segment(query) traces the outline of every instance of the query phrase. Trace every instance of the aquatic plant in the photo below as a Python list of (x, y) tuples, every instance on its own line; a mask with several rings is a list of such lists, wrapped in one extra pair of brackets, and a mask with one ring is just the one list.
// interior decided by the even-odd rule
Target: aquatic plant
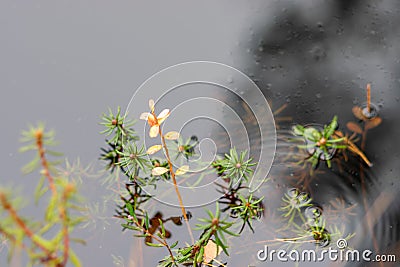
[(238, 154), (235, 148), (230, 148), (229, 154), (225, 154), (224, 157), (213, 162), (213, 167), (217, 169), (218, 175), (228, 180), (231, 186), (235, 183), (237, 183), (240, 179), (244, 179), (247, 183), (250, 175), (254, 172), (251, 167), (257, 164), (252, 162), (252, 158), (246, 158), (247, 151), (242, 151)]
[(23, 131), (21, 141), (26, 144), (19, 150), (22, 152), (33, 151), (35, 156), (30, 163), (23, 167), (23, 173), (30, 173), (40, 168), (41, 177), (38, 181), (35, 191), (35, 202), (46, 201), (46, 207), (43, 211), (44, 215), (42, 221), (35, 221), (22, 216), (19, 211), (23, 198), (16, 194), (14, 190), (4, 188), (0, 188), (0, 233), (10, 242), (9, 254), (11, 260), (15, 252), (21, 250), (27, 253), (31, 265), (39, 264), (51, 267), (65, 267), (69, 261), (75, 266), (82, 266), (70, 244), (73, 240), (84, 244), (84, 241), (71, 237), (72, 231), (86, 219), (80, 215), (81, 204), (75, 181), (68, 178), (68, 174), (61, 170), (60, 161), (50, 161), (49, 156), (60, 156), (61, 154), (48, 148), (56, 144), (54, 131), (46, 131), (44, 124), (40, 123), (36, 126), (31, 126), (27, 131)]
[(332, 120), (329, 124), (324, 126), (322, 130), (318, 130), (318, 129), (312, 126), (308, 126), (296, 125), (293, 128), (293, 132), (295, 135), (303, 137), (307, 143), (304, 145), (298, 145), (299, 148), (306, 149), (310, 155), (308, 160), (312, 163), (312, 167), (315, 168), (318, 164), (321, 159), (326, 161), (328, 167), (331, 168), (331, 160), (333, 156), (337, 149), (346, 149), (347, 147), (343, 137), (334, 137), (334, 133), (338, 126), (337, 120), (337, 116), (334, 116)]
[[(116, 216), (124, 221), (122, 225), (123, 230), (130, 230), (136, 232), (136, 236), (143, 238), (148, 246), (165, 248), (169, 255), (159, 261), (159, 266), (169, 266), (188, 265), (199, 266), (213, 262), (219, 262), (216, 258), (222, 250), (226, 255), (229, 255), (226, 235), (231, 236), (239, 236), (247, 224), (253, 232), (252, 221), (258, 219), (262, 216), (264, 208), (263, 199), (248, 193), (248, 188), (241, 185), (248, 181), (253, 172), (252, 168), (255, 164), (247, 155), (247, 151), (237, 151), (236, 148), (231, 148), (228, 153), (214, 161), (211, 169), (221, 176), (227, 184), (223, 186), (226, 191), (222, 199), (229, 193), (237, 199), (234, 204), (221, 210), (217, 202), (215, 214), (206, 209), (207, 218), (197, 218), (201, 222), (193, 230), (188, 222), (192, 215), (185, 207), (179, 191), (177, 179), (190, 172), (188, 164), (175, 167), (172, 163), (171, 157), (182, 157), (187, 160), (196, 154), (194, 148), (198, 143), (196, 135), (184, 140), (177, 131), (164, 132), (160, 126), (170, 115), (169, 109), (164, 109), (156, 116), (154, 100), (149, 100), (149, 106), (150, 112), (141, 113), (140, 119), (146, 120), (149, 127), (149, 136), (153, 138), (160, 137), (160, 143), (147, 148), (140, 144), (134, 130), (124, 131), (124, 120), (127, 116), (121, 116), (119, 107), (116, 116), (110, 111), (108, 115), (104, 114), (103, 125), (107, 128), (101, 132), (113, 141), (106, 140), (109, 149), (102, 149), (103, 153), (101, 159), (107, 162), (106, 168), (113, 173), (119, 169), (127, 176), (125, 191), (119, 194), (123, 204), (117, 205)], [(161, 212), (156, 212), (152, 218), (144, 204), (152, 198), (141, 187), (152, 185), (156, 189), (158, 180), (169, 180), (173, 183), (181, 211), (181, 216), (172, 216), (164, 220)], [(191, 241), (183, 247), (178, 240), (170, 244), (168, 240), (171, 236), (165, 225), (169, 220), (178, 225), (186, 224)], [(158, 151), (164, 151), (164, 157), (154, 157)], [(194, 238), (193, 231), (202, 231), (198, 238)], [(229, 211), (232, 216), (221, 217), (221, 213)], [(240, 227), (239, 233), (234, 233), (235, 225)], [(237, 185), (244, 190), (239, 192)], [(112, 123), (114, 119), (117, 123)]]
[(282, 214), (281, 218), (285, 218), (286, 226), (276, 230), (276, 234), (284, 236), (285, 237), (277, 237), (272, 240), (266, 240), (265, 243), (278, 244), (278, 245), (285, 244), (289, 246), (299, 247), (301, 244), (308, 243), (312, 243), (318, 247), (326, 247), (331, 243), (335, 243), (340, 239), (344, 239), (347, 241), (356, 235), (348, 231), (342, 224), (338, 225), (334, 218), (326, 217), (322, 209), (314, 203), (312, 198), (306, 193), (294, 188), (287, 191), (282, 198), (282, 204), (280, 210)]
[[(229, 238), (243, 234), (246, 226), (253, 232), (255, 231), (253, 222), (260, 219), (266, 210), (264, 197), (258, 197), (249, 191), (247, 185), (253, 173), (253, 167), (256, 165), (247, 151), (239, 151), (234, 147), (224, 154), (217, 157), (206, 171), (213, 171), (220, 177), (223, 184), (215, 183), (222, 196), (217, 202), (215, 213), (206, 210), (207, 218), (197, 218), (200, 222), (193, 230), (188, 222), (193, 215), (186, 209), (178, 187), (178, 181), (186, 175), (193, 176), (186, 162), (196, 155), (195, 146), (199, 143), (196, 136), (185, 139), (176, 131), (164, 133), (161, 126), (165, 121), (171, 119), (169, 109), (164, 109), (156, 116), (154, 100), (149, 100), (149, 112), (142, 113), (140, 119), (146, 120), (149, 127), (149, 137), (160, 138), (160, 143), (147, 147), (141, 144), (133, 129), (126, 135), (112, 123), (103, 125), (117, 130), (103, 130), (115, 143), (106, 142), (109, 148), (103, 150), (102, 159), (109, 163), (105, 167), (112, 172), (119, 169), (127, 178), (125, 192), (120, 191), (122, 204), (117, 205), (116, 216), (124, 221), (122, 225), (123, 230), (130, 230), (143, 239), (148, 246), (165, 248), (169, 254), (159, 261), (159, 266), (211, 266), (213, 262), (225, 267), (216, 257), (222, 252), (229, 256)], [(355, 236), (336, 221), (322, 213), (322, 209), (315, 204), (309, 194), (293, 188), (282, 195), (282, 205), (278, 210), (282, 214), (275, 216), (286, 224), (274, 233), (283, 235), (267, 242), (295, 245), (313, 243), (320, 247), (326, 246), (341, 238), (349, 239)], [(307, 188), (312, 178), (323, 170), (314, 170), (320, 161), (325, 161), (328, 168), (332, 168), (332, 160), (340, 160), (349, 151), (368, 162), (364, 154), (355, 144), (354, 136), (344, 135), (338, 128), (338, 119), (335, 115), (330, 123), (320, 128), (312, 125), (297, 125), (292, 128), (294, 134), (305, 143), (294, 146), (294, 150), (286, 156), (298, 160), (293, 166), (300, 166), (302, 159), (295, 149), (305, 152), (310, 156), (302, 161), (309, 162), (313, 168), (311, 174), (306, 164), (291, 171), (301, 185)], [(159, 180), (168, 180), (172, 182), (181, 210), (181, 215), (164, 216), (160, 211), (150, 211), (146, 205), (153, 196), (146, 193), (142, 187), (152, 185), (156, 190)], [(171, 234), (167, 229), (169, 220), (176, 225), (186, 225), (191, 241), (184, 244), (179, 240), (169, 241)], [(172, 158), (177, 159), (181, 158), (177, 167), (172, 164)], [(160, 150), (164, 152), (161, 157), (155, 157)], [(128, 117), (119, 115), (121, 119)], [(220, 216), (226, 212), (228, 216)], [(221, 209), (219, 203), (224, 205)], [(121, 125), (125, 125), (122, 119)], [(349, 217), (353, 214), (349, 211)], [(200, 234), (195, 233), (202, 230)]]

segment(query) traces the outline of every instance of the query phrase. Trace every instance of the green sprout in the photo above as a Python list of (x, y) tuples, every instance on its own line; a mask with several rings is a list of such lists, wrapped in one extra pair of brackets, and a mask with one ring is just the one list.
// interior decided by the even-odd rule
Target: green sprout
[(325, 125), (322, 131), (310, 126), (295, 125), (293, 128), (293, 133), (298, 136), (302, 136), (306, 141), (306, 145), (300, 145), (297, 147), (307, 150), (311, 155), (308, 161), (311, 161), (313, 168), (316, 168), (320, 160), (321, 159), (326, 161), (328, 167), (331, 168), (331, 159), (337, 148), (338, 149), (346, 149), (345, 139), (344, 137), (338, 138), (334, 137), (335, 131), (338, 128), (337, 117), (336, 115), (332, 120), (329, 125)]
[(241, 204), (235, 207), (232, 207), (231, 209), (238, 212), (239, 216), (243, 221), (242, 227), (241, 228), (239, 232), (239, 234), (243, 231), (244, 227), (247, 224), (254, 234), (254, 230), (252, 226), (252, 220), (258, 218), (260, 218), (264, 211), (264, 207), (262, 201), (265, 197), (257, 198), (252, 195), (254, 194), (250, 194), (248, 198), (244, 198), (241, 194), (239, 197)]
[(201, 244), (206, 240), (208, 241), (213, 235), (215, 238), (215, 243), (220, 246), (226, 255), (229, 255), (227, 248), (225, 234), (234, 236), (238, 236), (238, 235), (228, 230), (234, 223), (232, 222), (228, 222), (221, 218), (221, 214), (218, 202), (216, 204), (216, 211), (214, 215), (210, 210), (206, 210), (209, 218), (201, 218), (198, 220), (204, 223), (196, 224), (197, 227), (196, 230), (204, 230), (203, 234), (199, 241)]
[(123, 152), (118, 151), (117, 153), (120, 155), (120, 159), (118, 163), (125, 171), (125, 173), (129, 176), (131, 181), (134, 180), (140, 170), (145, 172), (145, 171), (152, 166), (145, 149), (143, 145), (139, 148), (135, 143), (131, 143), (131, 144), (123, 146)]
[[(200, 266), (205, 263), (209, 266), (209, 262), (213, 261), (218, 254), (220, 249), (227, 255), (229, 256), (227, 249), (227, 239), (224, 235), (239, 236), (227, 229), (233, 226), (234, 222), (228, 222), (224, 219), (221, 219), (221, 213), (217, 201), (215, 215), (210, 210), (206, 210), (209, 218), (202, 218), (198, 219), (203, 223), (196, 224), (196, 230), (203, 230), (203, 232), (198, 240), (192, 245), (176, 250), (176, 255), (167, 257), (160, 261), (160, 265), (158, 266), (167, 267), (176, 266), (177, 263), (185, 265), (191, 265), (195, 267)], [(214, 255), (207, 255), (206, 247), (214, 247)]]
[(216, 160), (213, 165), (217, 170), (219, 175), (225, 178), (229, 179), (230, 185), (233, 185), (234, 182), (239, 181), (242, 177), (246, 182), (249, 180), (249, 176), (253, 173), (252, 166), (256, 165), (256, 163), (252, 163), (252, 158), (247, 159), (246, 157), (247, 151), (241, 151), (239, 155), (235, 148), (231, 148), (229, 154), (225, 154), (223, 159)]
[[(108, 162), (106, 168), (112, 172), (121, 171), (129, 180), (124, 187), (129, 194), (120, 193), (121, 204), (117, 205), (116, 217), (124, 220), (122, 226), (123, 230), (131, 230), (136, 232), (138, 237), (142, 237), (148, 246), (166, 248), (169, 255), (159, 262), (159, 266), (168, 267), (182, 265), (203, 266), (215, 262), (221, 265), (216, 258), (222, 251), (228, 256), (227, 236), (239, 236), (246, 224), (254, 232), (252, 220), (261, 217), (264, 210), (263, 199), (250, 195), (246, 198), (237, 193), (237, 201), (229, 209), (237, 217), (231, 216), (235, 220), (221, 219), (221, 213), (228, 210), (226, 209), (220, 210), (218, 202), (215, 214), (207, 209), (208, 218), (199, 218), (199, 222), (194, 230), (202, 231), (201, 235), (195, 240), (188, 220), (191, 216), (190, 212), (185, 211), (179, 192), (176, 190), (182, 211), (182, 217), (173, 216), (163, 219), (162, 212), (158, 212), (150, 219), (148, 215), (148, 211), (143, 205), (153, 197), (144, 192), (143, 186), (151, 185), (155, 187), (160, 179), (171, 180), (177, 186), (176, 177), (181, 178), (189, 169), (189, 165), (184, 165), (175, 169), (171, 162), (171, 158), (187, 160), (195, 154), (195, 147), (198, 143), (198, 138), (194, 136), (184, 140), (177, 131), (172, 131), (164, 134), (160, 126), (170, 114), (169, 110), (165, 109), (156, 117), (155, 112), (154, 101), (150, 99), (149, 104), (150, 112), (146, 112), (141, 115), (140, 119), (146, 120), (150, 127), (149, 135), (153, 138), (159, 136), (162, 144), (156, 144), (148, 148), (138, 145), (134, 130), (126, 131), (126, 116), (121, 116), (119, 107), (117, 114), (103, 115), (103, 125), (107, 127), (102, 133), (111, 137), (111, 141), (106, 141), (108, 148), (102, 150), (101, 159)], [(230, 190), (235, 181), (239, 182), (239, 188), (248, 188), (240, 185), (248, 181), (253, 171), (251, 167), (256, 165), (247, 155), (247, 151), (237, 152), (236, 148), (232, 148), (223, 158), (215, 161), (209, 171), (215, 170), (230, 185), (225, 189)], [(164, 223), (170, 220), (179, 226), (185, 221), (192, 242), (181, 248), (176, 248), (178, 241), (170, 245), (166, 240), (172, 234), (164, 228)], [(242, 227), (239, 234), (234, 233), (230, 228), (239, 222), (243, 222)], [(165, 151), (165, 158), (158, 158), (153, 156), (159, 151)]]
[[(285, 193), (283, 199), (282, 197), (283, 205), (280, 209), (281, 211), (285, 212), (283, 215), (284, 218), (289, 218), (288, 221), (288, 225), (292, 223), (293, 223), (295, 216), (298, 215), (302, 216), (301, 209), (303, 208), (310, 207), (312, 206), (311, 201), (312, 203), (312, 199), (306, 193), (300, 192), (296, 189), (292, 189)], [(305, 221), (304, 217), (302, 221)]]
[(195, 148), (198, 143), (198, 139), (197, 136), (192, 136), (190, 137), (185, 140), (180, 137), (169, 144), (168, 147), (170, 148), (171, 154), (176, 154), (175, 159), (175, 160), (179, 158), (179, 157), (183, 157), (187, 160), (195, 155)]
[(134, 124), (134, 121), (128, 119), (126, 114), (122, 117), (120, 107), (118, 107), (117, 112), (115, 116), (111, 109), (109, 109), (109, 114), (103, 114), (102, 118), (103, 122), (100, 124), (107, 128), (100, 133), (110, 137), (113, 133), (114, 135), (109, 142), (115, 145), (123, 137), (127, 137), (128, 139), (135, 136), (135, 131), (131, 128)]

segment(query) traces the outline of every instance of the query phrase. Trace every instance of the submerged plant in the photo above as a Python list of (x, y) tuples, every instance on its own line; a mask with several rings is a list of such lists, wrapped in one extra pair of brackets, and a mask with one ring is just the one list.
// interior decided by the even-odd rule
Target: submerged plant
[(253, 219), (257, 219), (261, 217), (264, 211), (264, 207), (262, 202), (264, 198), (265, 197), (258, 198), (253, 196), (253, 194), (251, 194), (246, 198), (239, 194), (240, 204), (236, 206), (231, 208), (232, 210), (237, 212), (239, 217), (243, 220), (243, 223), (241, 228), (239, 232), (239, 234), (242, 232), (246, 224), (249, 226), (253, 233), (254, 233), (254, 228), (253, 230), (252, 223)]
[(184, 140), (180, 137), (176, 140), (170, 144), (167, 144), (170, 152), (171, 152), (171, 157), (175, 157), (175, 160), (179, 159), (180, 157), (184, 157), (187, 161), (196, 154), (195, 152), (195, 148), (198, 144), (198, 140), (197, 136), (194, 135), (189, 138), (185, 140)]
[(338, 226), (331, 216), (326, 217), (321, 207), (314, 204), (312, 198), (308, 196), (305, 192), (301, 192), (296, 188), (288, 190), (282, 199), (282, 205), (280, 209), (283, 212), (282, 216), (286, 221), (286, 226), (276, 231), (284, 237), (264, 241), (267, 243), (285, 244), (289, 246), (299, 247), (301, 244), (308, 243), (316, 244), (316, 248), (329, 246), (332, 243), (336, 244), (336, 240), (343, 239), (348, 240), (354, 237), (355, 233), (350, 233), (345, 229), (344, 225)]
[[(171, 266), (186, 265), (199, 266), (210, 265), (213, 261), (223, 266), (216, 258), (222, 251), (228, 256), (227, 236), (238, 236), (247, 224), (253, 232), (252, 221), (261, 217), (264, 210), (263, 199), (249, 193), (245, 198), (242, 194), (249, 189), (244, 185), (249, 179), (253, 172), (252, 168), (255, 164), (252, 159), (247, 157), (247, 151), (238, 151), (234, 147), (222, 158), (215, 161), (212, 168), (208, 168), (206, 172), (217, 170), (217, 174), (221, 176), (226, 183), (224, 197), (230, 195), (238, 200), (222, 210), (217, 203), (215, 214), (207, 210), (208, 218), (197, 218), (200, 222), (195, 229), (191, 229), (188, 220), (192, 217), (191, 213), (186, 211), (183, 200), (178, 189), (178, 178), (190, 171), (188, 165), (174, 166), (170, 157), (177, 159), (182, 156), (187, 161), (196, 154), (194, 149), (198, 142), (197, 136), (193, 136), (188, 139), (182, 138), (178, 132), (172, 131), (164, 133), (160, 126), (171, 116), (168, 109), (163, 109), (157, 117), (155, 113), (155, 101), (149, 100), (149, 106), (150, 112), (141, 113), (140, 119), (146, 120), (150, 127), (149, 134), (151, 138), (160, 137), (161, 143), (153, 145), (147, 148), (139, 143), (139, 139), (135, 138), (133, 129), (125, 133), (112, 123), (103, 124), (108, 128), (102, 132), (111, 136), (116, 143), (105, 142), (112, 148), (103, 149), (102, 159), (108, 162), (107, 168), (112, 172), (120, 169), (128, 179), (125, 188), (126, 193), (120, 191), (122, 203), (117, 206), (116, 217), (123, 219), (122, 229), (136, 231), (136, 236), (144, 238), (146, 245), (153, 247), (164, 247), (168, 252), (168, 256), (159, 262), (159, 266)], [(168, 180), (173, 183), (182, 213), (181, 216), (164, 217), (161, 212), (156, 212), (152, 218), (146, 204), (152, 197), (143, 190), (144, 186), (152, 185), (156, 189), (159, 180)], [(166, 242), (172, 235), (164, 226), (170, 220), (176, 225), (186, 224), (192, 242), (182, 246), (178, 241)], [(119, 124), (124, 125), (123, 119), (127, 117), (119, 115), (115, 116), (109, 115), (108, 121), (119, 116)], [(196, 240), (193, 235), (192, 230), (202, 232)], [(233, 232), (235, 224), (241, 227), (239, 234)], [(232, 216), (221, 217), (221, 213), (229, 211)], [(158, 151), (164, 151), (163, 157), (155, 157)], [(238, 182), (238, 187), (232, 186)], [(244, 192), (238, 192), (242, 188)], [(238, 189), (233, 192), (234, 188)]]
[(321, 159), (326, 161), (328, 167), (331, 168), (331, 160), (333, 156), (337, 149), (346, 149), (347, 147), (346, 143), (344, 143), (344, 138), (335, 138), (334, 133), (338, 126), (337, 120), (337, 116), (335, 116), (329, 124), (324, 126), (322, 130), (318, 130), (317, 128), (311, 126), (307, 126), (297, 125), (293, 127), (293, 132), (295, 135), (303, 137), (307, 143), (304, 145), (298, 145), (299, 148), (306, 149), (310, 155), (309, 162), (310, 160), (314, 169), (318, 164)]
[(217, 169), (218, 175), (222, 176), (225, 179), (229, 181), (230, 186), (236, 183), (242, 179), (246, 182), (248, 181), (250, 175), (253, 173), (252, 166), (256, 165), (256, 163), (252, 163), (252, 158), (246, 158), (247, 151), (241, 151), (239, 154), (235, 148), (230, 148), (229, 154), (225, 154), (224, 158), (216, 160), (212, 165)]
[(44, 124), (39, 124), (35, 127), (31, 126), (29, 130), (23, 132), (22, 142), (27, 143), (20, 150), (23, 152), (30, 151), (34, 151), (35, 155), (34, 159), (22, 169), (26, 174), (40, 168), (41, 177), (38, 182), (35, 192), (36, 202), (43, 199), (47, 200), (47, 206), (44, 211), (43, 221), (34, 221), (26, 218), (20, 215), (20, 211), (22, 198), (16, 195), (10, 190), (0, 188), (0, 233), (7, 238), (10, 244), (9, 254), (11, 259), (15, 251), (22, 250), (26, 252), (30, 260), (31, 265), (41, 264), (45, 266), (54, 267), (65, 267), (69, 261), (75, 266), (82, 266), (77, 256), (70, 246), (72, 240), (83, 242), (82, 240), (71, 238), (71, 233), (76, 226), (86, 219), (77, 215), (81, 211), (79, 197), (74, 181), (70, 181), (60, 169), (58, 161), (51, 161), (47, 158), (52, 155), (59, 157), (60, 153), (52, 151), (46, 148), (56, 144), (54, 137), (54, 132), (45, 130)]
[(292, 189), (285, 193), (283, 198), (282, 199), (282, 207), (279, 209), (284, 212), (283, 217), (288, 219), (288, 225), (294, 222), (295, 217), (298, 216), (302, 216), (302, 209), (312, 206), (311, 201), (312, 203), (312, 199), (307, 194), (296, 189)]

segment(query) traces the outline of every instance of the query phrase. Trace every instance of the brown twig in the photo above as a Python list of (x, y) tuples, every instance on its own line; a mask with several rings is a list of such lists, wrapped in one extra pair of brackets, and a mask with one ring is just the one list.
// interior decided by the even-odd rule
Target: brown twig
[[(159, 134), (161, 137), (162, 144), (165, 152), (166, 158), (168, 163), (171, 176), (178, 199), (181, 210), (191, 239), (191, 242), (194, 243), (194, 239), (192, 231), (188, 221), (186, 210), (184, 206), (183, 202), (177, 183), (174, 170), (173, 169), (173, 165), (170, 158), (169, 151), (166, 144), (165, 138), (162, 131), (161, 127), (159, 127)], [(153, 109), (152, 111), (152, 115), (156, 118), (157, 118), (155, 113)]]
[(22, 219), (17, 213), (15, 209), (13, 208), (11, 204), (7, 199), (6, 195), (4, 193), (0, 192), (0, 201), (3, 208), (9, 213), (11, 217), (15, 222), (32, 242), (33, 243), (50, 257), (50, 255), (53, 253), (50, 251), (42, 244), (35, 239), (35, 235), (28, 227)]
[(45, 155), (45, 150), (43, 146), (43, 130), (39, 129), (35, 131), (36, 144), (43, 169), (43, 172), (49, 183), (49, 187), (52, 193), (53, 197), (57, 197), (57, 191), (55, 186), (54, 179), (51, 174), (49, 169), (49, 165)]
[(164, 237), (160, 238), (152, 233), (136, 220), (135, 219), (131, 220), (136, 224), (137, 227), (141, 228), (144, 233), (161, 244), (165, 247), (166, 247), (171, 257), (171, 259), (174, 265), (177, 266), (176, 262), (171, 249)]
[(74, 190), (74, 186), (71, 184), (67, 184), (65, 187), (60, 205), (59, 211), (62, 222), (62, 228), (64, 240), (63, 241), (64, 245), (63, 250), (63, 261), (61, 266), (66, 266), (69, 256), (69, 243), (68, 222), (67, 211), (65, 205), (65, 203), (67, 203), (69, 196), (70, 193)]
[(367, 109), (369, 115), (371, 111), (371, 86), (368, 82), (367, 87)]
[[(69, 256), (69, 241), (68, 224), (67, 220), (68, 220), (65, 207), (66, 202), (69, 194), (73, 189), (71, 185), (67, 185), (64, 191), (63, 198), (62, 196), (61, 202), (58, 209), (60, 218), (62, 222), (63, 240), (64, 245), (63, 252), (63, 259), (62, 263), (56, 266), (62, 267), (66, 266)], [(50, 172), (49, 164), (46, 158), (45, 150), (43, 144), (43, 132), (40, 128), (35, 132), (36, 144), (37, 148), (43, 169), (43, 172), (48, 181), (50, 190), (51, 190), (53, 199), (56, 199), (58, 194), (55, 184), (54, 179)]]

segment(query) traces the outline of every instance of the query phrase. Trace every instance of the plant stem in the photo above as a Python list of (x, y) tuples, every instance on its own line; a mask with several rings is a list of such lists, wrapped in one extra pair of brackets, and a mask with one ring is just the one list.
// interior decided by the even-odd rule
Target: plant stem
[[(49, 187), (52, 193), (52, 198), (57, 199), (58, 193), (54, 181), (54, 177), (50, 174), (49, 164), (46, 158), (45, 150), (43, 144), (43, 133), (41, 129), (37, 130), (35, 135), (36, 139), (36, 143), (39, 155), (43, 169), (43, 172), (49, 183)], [(63, 263), (56, 265), (62, 267), (66, 266), (68, 260), (69, 248), (69, 240), (68, 225), (65, 206), (66, 200), (71, 188), (68, 184), (65, 189), (63, 197), (58, 209), (60, 218), (62, 221), (63, 241), (64, 239)]]
[(63, 252), (63, 261), (61, 266), (66, 266), (69, 256), (69, 240), (68, 225), (68, 221), (67, 212), (65, 207), (65, 203), (67, 203), (69, 194), (73, 189), (73, 185), (68, 184), (65, 188), (64, 193), (63, 191), (62, 201), (61, 201), (59, 210), (61, 219), (62, 221), (62, 228), (64, 240), (63, 241), (64, 245)]
[(55, 186), (54, 179), (50, 173), (49, 169), (49, 165), (46, 158), (45, 154), (45, 150), (43, 146), (43, 134), (42, 130), (38, 129), (35, 135), (36, 139), (36, 144), (43, 169), (43, 172), (49, 183), (49, 187), (52, 193), (53, 197), (57, 197), (57, 191)]
[[(191, 239), (191, 242), (194, 243), (194, 239), (192, 231), (188, 221), (187, 215), (179, 189), (177, 183), (174, 170), (173, 169), (173, 165), (170, 158), (169, 151), (166, 144), (165, 138), (162, 131), (161, 126), (159, 126), (159, 134), (161, 137), (162, 144), (164, 148), (166, 157), (168, 162), (170, 173), (178, 199), (181, 210)], [(152, 113), (155, 118), (157, 118), (156, 115), (153, 109)]]
[(11, 217), (15, 222), (23, 231), (28, 238), (38, 247), (47, 254), (50, 259), (51, 257), (51, 251), (50, 251), (44, 246), (34, 238), (34, 234), (19, 216), (16, 211), (8, 201), (5, 195), (5, 194), (0, 192), (0, 201), (3, 208), (8, 211)]
[(371, 111), (370, 105), (371, 103), (371, 86), (368, 82), (367, 87), (367, 109), (369, 115)]
[(137, 226), (147, 235), (152, 237), (155, 240), (161, 244), (165, 247), (166, 247), (170, 255), (172, 261), (175, 266), (178, 266), (175, 261), (175, 260), (174, 256), (170, 247), (166, 241), (164, 237), (162, 239), (157, 236), (153, 235), (152, 233), (136, 220), (132, 220), (136, 225)]

